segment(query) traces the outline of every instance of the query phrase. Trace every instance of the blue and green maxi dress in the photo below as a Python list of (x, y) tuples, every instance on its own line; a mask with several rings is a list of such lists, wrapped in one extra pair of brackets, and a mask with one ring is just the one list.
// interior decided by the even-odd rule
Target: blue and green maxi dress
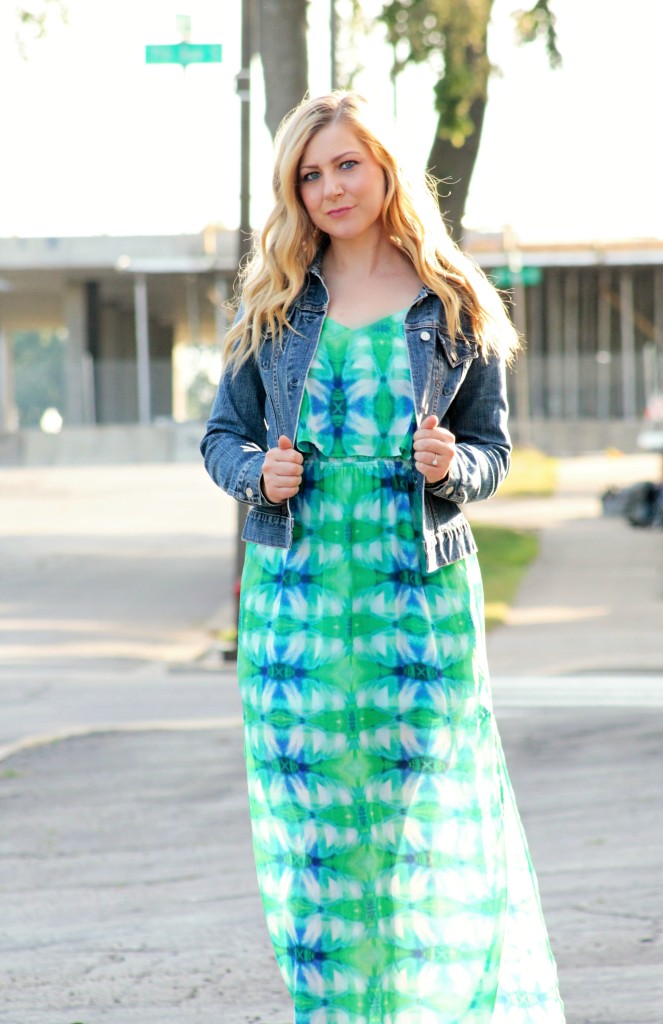
[(475, 555), (427, 574), (420, 534), (422, 518), (412, 457), (414, 406), (402, 312), (353, 331), (327, 318), (307, 379), (296, 443), (304, 455), (303, 482), (292, 506), (296, 525), (291, 550), (248, 543), (241, 589), (239, 661), (253, 845), (267, 925), (280, 969), (295, 1004), (294, 1024), (563, 1024), (564, 1015), (536, 884), (494, 721), (485, 654), (482, 583)]

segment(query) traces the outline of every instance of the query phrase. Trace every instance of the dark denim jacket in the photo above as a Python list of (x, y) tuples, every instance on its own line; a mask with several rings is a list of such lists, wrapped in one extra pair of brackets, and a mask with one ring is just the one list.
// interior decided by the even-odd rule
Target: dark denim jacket
[[(491, 497), (508, 472), (511, 447), (508, 431), (505, 369), (502, 359), (482, 359), (469, 331), (454, 339), (450, 338), (440, 298), (423, 286), (406, 315), (405, 323), (417, 422), (433, 412), (456, 437), (456, 455), (452, 462), (448, 479), (439, 485), (425, 486), (424, 476), (418, 475), (423, 511), (422, 531), (428, 572), (477, 551), (469, 524), (458, 505)], [(309, 269), (308, 279), (287, 315), (293, 329), (284, 331), (281, 343), (267, 335), (262, 341), (257, 358), (246, 361), (233, 378), (231, 371), (223, 373), (201, 446), (207, 470), (215, 482), (231, 496), (250, 505), (242, 539), (285, 548), (291, 546), (293, 518), (288, 502), (271, 505), (261, 492), (260, 481), (265, 450), (275, 446), (281, 433), (295, 439), (307, 373), (317, 346), (329, 299), (321, 274), (319, 255)]]

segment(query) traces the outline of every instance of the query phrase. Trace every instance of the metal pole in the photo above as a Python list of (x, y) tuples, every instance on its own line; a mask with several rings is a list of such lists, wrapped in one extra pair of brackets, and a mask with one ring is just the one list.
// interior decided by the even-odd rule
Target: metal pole
[(134, 282), (135, 329), (138, 408), (138, 422), (142, 424), (149, 424), (151, 420), (151, 406), (148, 305), (146, 274), (135, 275)]
[(242, 67), (236, 78), (236, 85), (241, 104), (240, 149), (240, 218), (239, 263), (251, 250), (250, 203), (250, 84), (251, 44), (251, 13), (252, 0), (242, 0), (242, 26), (241, 53)]
[[(238, 262), (240, 266), (251, 249), (250, 196), (250, 69), (252, 51), (251, 42), (251, 10), (252, 0), (242, 0), (241, 57), (242, 67), (236, 78), (236, 85), (241, 104), (240, 141), (240, 222), (239, 229)], [(241, 538), (247, 514), (246, 504), (237, 503), (237, 529), (235, 547), (235, 625), (239, 622), (239, 589), (244, 563), (244, 544)]]

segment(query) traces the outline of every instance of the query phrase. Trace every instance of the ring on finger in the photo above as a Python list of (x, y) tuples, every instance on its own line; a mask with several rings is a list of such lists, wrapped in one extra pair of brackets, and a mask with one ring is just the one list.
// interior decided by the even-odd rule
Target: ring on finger
[(432, 461), (432, 465), (434, 466), (437, 466), (438, 462), (438, 457), (436, 453)]

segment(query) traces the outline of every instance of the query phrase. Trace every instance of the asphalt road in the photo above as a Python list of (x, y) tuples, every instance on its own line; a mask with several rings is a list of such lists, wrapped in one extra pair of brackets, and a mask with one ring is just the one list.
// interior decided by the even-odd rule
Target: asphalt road
[[(235, 506), (214, 489), (196, 465), (83, 470), (0, 471), (0, 965), (0, 1024), (290, 1024), (290, 1008), (267, 939), (250, 849), (238, 698), (234, 676), (210, 650), (211, 627), (230, 617)], [(617, 522), (592, 521), (594, 506), (577, 494), (538, 514), (544, 526), (542, 556), (525, 583), (511, 626), (492, 637), (498, 721), (539, 881), (570, 1024), (660, 1024), (663, 1020), (663, 899), (659, 880), (663, 831), (663, 695), (661, 534), (631, 535)], [(577, 539), (565, 573), (575, 580), (582, 565), (599, 565), (596, 543), (612, 555), (611, 579), (621, 575), (622, 585), (607, 592), (605, 578), (594, 572), (596, 587), (563, 589), (564, 559)], [(621, 616), (619, 597), (634, 619), (651, 625), (633, 636), (623, 628), (617, 662), (605, 640)], [(560, 667), (570, 624), (576, 632)]]

